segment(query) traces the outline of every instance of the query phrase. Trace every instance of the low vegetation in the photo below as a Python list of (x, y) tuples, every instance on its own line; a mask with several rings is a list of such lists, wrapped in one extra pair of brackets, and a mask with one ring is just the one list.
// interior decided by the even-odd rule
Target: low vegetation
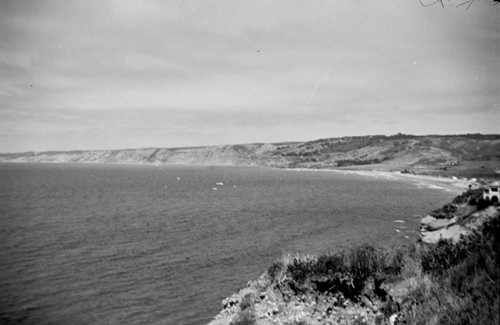
[(342, 299), (349, 299), (353, 301), (358, 301), (364, 287), (365, 282), (371, 277), (375, 277), (375, 290), (381, 291), (380, 286), (385, 278), (397, 275), (403, 267), (403, 259), (406, 253), (401, 250), (394, 252), (382, 249), (378, 247), (366, 244), (361, 246), (332, 254), (330, 253), (311, 258), (306, 258), (299, 256), (284, 259), (273, 264), (268, 271), (269, 275), (278, 286), (287, 287), (296, 295), (312, 292), (335, 295)]
[(452, 203), (447, 204), (440, 208), (430, 212), (430, 215), (436, 218), (441, 219), (451, 219), (455, 215), (460, 214), (464, 215), (464, 211), (458, 211), (461, 210), (467, 209), (470, 214), (474, 212), (483, 210), (488, 207), (495, 204), (495, 202), (488, 200), (483, 200), (483, 188), (478, 188), (476, 189), (469, 189), (453, 199)]
[(500, 266), (499, 240), (500, 228), (500, 221), (497, 217), (485, 225), (481, 232), (477, 232), (455, 244), (449, 241), (441, 241), (433, 245), (423, 246), (420, 253), (420, 262), (422, 273), (430, 279), (430, 281), (422, 281), (404, 300), (402, 307), (402, 320), (409, 324), (428, 324), (432, 321), (437, 324), (499, 324), (499, 310), (500, 284), (499, 280)]

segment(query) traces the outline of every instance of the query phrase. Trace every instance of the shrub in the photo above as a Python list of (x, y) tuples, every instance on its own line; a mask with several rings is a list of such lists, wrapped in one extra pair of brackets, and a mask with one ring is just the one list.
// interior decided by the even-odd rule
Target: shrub
[(498, 324), (500, 320), (499, 312), (500, 290), (500, 252), (498, 251), (500, 227), (500, 218), (495, 218), (485, 224), (481, 230), (455, 244), (448, 241), (442, 241), (422, 249), (422, 268), (430, 274), (431, 283), (421, 285), (407, 296), (403, 312), (407, 322), (413, 324), (425, 324), (431, 321), (437, 324)]
[[(323, 293), (328, 292), (333, 294), (340, 293), (345, 297), (356, 301), (364, 288), (366, 282), (370, 277), (377, 278), (377, 285), (380, 286), (386, 276), (393, 276), (400, 273), (404, 265), (405, 257), (408, 253), (408, 249), (406, 248), (395, 251), (391, 251), (368, 244), (364, 244), (345, 251), (338, 252), (334, 254), (324, 254), (315, 259), (306, 259), (294, 258), (287, 266), (287, 273), (293, 281), (290, 285), (295, 292), (304, 292), (308, 290), (315, 290)], [(272, 273), (276, 267), (272, 267)]]
[(350, 271), (356, 276), (363, 280), (376, 273), (386, 268), (385, 255), (383, 251), (377, 247), (370, 245), (366, 244), (357, 247), (353, 249), (350, 253)]
[(488, 200), (484, 200), (483, 197), (483, 191), (482, 187), (477, 189), (470, 189), (464, 192), (460, 195), (454, 198), (453, 203), (456, 204), (463, 204), (465, 203), (474, 206), (476, 206), (478, 210), (482, 210), (494, 204), (494, 202)]
[(482, 198), (479, 198), (475, 204), (476, 205), (478, 210), (482, 210), (496, 203), (491, 200), (485, 200), (481, 197)]
[(416, 250), (414, 245), (410, 246), (404, 246), (397, 249), (393, 252), (392, 256), (389, 256), (390, 260), (389, 264), (385, 265), (383, 273), (387, 275), (396, 275), (400, 274), (403, 269), (410, 258), (414, 258)]
[(461, 243), (455, 244), (450, 240), (445, 240), (441, 239), (438, 243), (425, 246), (421, 253), (421, 264), (423, 272), (428, 272), (440, 274), (452, 266), (456, 265), (464, 260), (468, 253), (466, 245)]
[(458, 210), (456, 205), (452, 204), (447, 204), (442, 207), (438, 209), (431, 211), (430, 215), (434, 217), (434, 218), (443, 219), (451, 219), (457, 211)]
[(345, 294), (349, 294), (352, 286), (352, 277), (349, 273), (344, 252), (333, 254), (327, 254), (321, 255), (316, 259), (312, 259), (296, 258), (292, 259), (287, 268), (287, 273), (294, 283), (288, 283), (292, 290), (298, 293), (310, 290), (315, 290), (323, 293), (328, 292), (334, 293), (341, 292)]
[(405, 324), (439, 324), (439, 311), (442, 309), (439, 297), (444, 295), (437, 283), (433, 282), (427, 278), (423, 278), (422, 280), (416, 288), (404, 298), (401, 308), (402, 309), (400, 314)]
[(287, 270), (290, 274), (292, 278), (295, 282), (302, 283), (312, 274), (311, 269), (312, 271), (312, 265), (310, 261), (303, 261), (299, 259), (295, 259), (288, 265)]
[(455, 204), (459, 204), (468, 203), (472, 205), (475, 205), (482, 196), (483, 191), (482, 187), (477, 189), (470, 189), (464, 192), (460, 195), (454, 198), (452, 202)]
[(346, 264), (345, 252), (341, 252), (336, 254), (324, 254), (319, 256), (314, 266), (314, 272), (317, 274), (331, 274), (339, 272), (345, 272), (349, 269)]

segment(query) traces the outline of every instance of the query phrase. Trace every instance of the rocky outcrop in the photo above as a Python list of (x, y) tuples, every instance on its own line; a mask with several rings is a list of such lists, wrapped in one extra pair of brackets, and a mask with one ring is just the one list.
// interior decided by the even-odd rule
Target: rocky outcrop
[(440, 239), (451, 240), (455, 243), (459, 241), (462, 236), (467, 236), (473, 233), (480, 228), (483, 224), (500, 216), (500, 207), (492, 202), (483, 200), (481, 194), (483, 189), (480, 187), (466, 192), (456, 198), (454, 203), (448, 204), (432, 212), (421, 220), (421, 241), (425, 243), (437, 243)]
[(454, 217), (450, 219), (437, 219), (431, 216), (426, 216), (421, 222), (421, 240), (426, 243), (436, 243), (441, 239), (447, 240), (448, 239), (454, 242), (458, 242), (462, 236), (468, 236), (478, 229), (484, 224), (489, 221), (500, 216), (500, 206), (491, 206), (483, 210), (478, 211), (466, 216), (458, 217)]
[[(315, 325), (331, 323), (336, 324), (380, 324), (385, 317), (382, 308), (384, 304), (379, 296), (374, 293), (374, 281), (368, 281), (359, 300), (355, 302), (346, 298), (341, 294), (326, 294), (319, 292), (313, 292), (297, 294), (291, 289), (280, 288), (273, 284), (267, 273), (256, 280), (250, 281), (246, 287), (222, 301), (222, 310), (208, 325), (253, 324), (265, 325), (278, 324), (302, 324)], [(292, 292), (282, 292), (288, 290)]]

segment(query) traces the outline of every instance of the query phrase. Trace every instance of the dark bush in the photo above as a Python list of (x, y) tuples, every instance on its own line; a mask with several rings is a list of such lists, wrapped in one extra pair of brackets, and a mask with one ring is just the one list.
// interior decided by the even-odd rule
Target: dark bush
[(411, 257), (415, 258), (416, 251), (415, 244), (410, 246), (404, 246), (399, 248), (395, 251), (389, 264), (384, 266), (383, 272), (385, 275), (394, 276), (400, 274), (405, 264), (405, 257)]
[(315, 266), (315, 261), (309, 260), (302, 260), (298, 258), (294, 258), (288, 266), (287, 270), (291, 276), (293, 280), (299, 284), (303, 284), (306, 280), (314, 274), (313, 270)]
[(449, 321), (442, 323), (455, 324), (499, 324), (500, 318), (499, 314), (500, 288), (500, 253), (498, 249), (500, 229), (500, 218), (495, 218), (484, 225), (481, 233), (477, 233), (464, 241), (464, 246), (468, 247), (469, 253), (463, 262), (450, 269), (446, 275), (449, 280), (451, 291), (462, 301), (461, 308), (452, 310), (448, 317)]
[(475, 205), (477, 206), (478, 210), (482, 210), (492, 205), (494, 205), (495, 202), (488, 200), (484, 200), (482, 197), (478, 199)]
[(425, 290), (423, 285), (420, 291), (415, 290), (406, 298), (409, 304), (403, 308), (403, 312), (411, 324), (426, 324), (430, 316), (435, 318), (437, 324), (500, 324), (500, 253), (498, 249), (500, 243), (498, 237), (500, 233), (500, 218), (496, 218), (484, 224), (481, 230), (469, 236), (462, 238), (460, 242), (456, 244), (446, 241), (442, 241), (422, 249), (422, 268), (431, 275), (434, 286)]
[(371, 276), (383, 270), (385, 270), (386, 266), (383, 255), (380, 250), (373, 246), (365, 244), (361, 246), (357, 247), (351, 251), (350, 256), (350, 271), (353, 276), (353, 283), (355, 288), (360, 291), (363, 287), (365, 281)]
[(339, 167), (353, 166), (362, 165), (375, 164), (379, 164), (383, 161), (377, 158), (373, 159), (368, 159), (364, 160), (354, 159), (348, 159), (338, 160), (335, 162), (338, 168)]
[(424, 247), (422, 251), (421, 262), (422, 270), (425, 272), (440, 274), (451, 267), (458, 264), (464, 260), (468, 253), (466, 245), (461, 243), (455, 244), (450, 240), (445, 240), (441, 239), (438, 243)]
[(354, 296), (354, 292), (352, 292), (353, 284), (353, 278), (349, 272), (349, 268), (345, 261), (345, 256), (343, 251), (335, 254), (327, 254), (319, 256), (317, 260), (308, 260), (294, 259), (288, 266), (287, 271), (293, 281), (292, 288), (294, 291), (303, 292), (310, 290), (315, 290), (323, 293), (327, 292), (334, 293), (340, 292), (349, 297)]
[(343, 273), (348, 270), (347, 266), (345, 263), (345, 259), (343, 251), (342, 253), (332, 254), (325, 254), (319, 256), (316, 263), (314, 267), (314, 272), (317, 274), (331, 274), (339, 272)]
[(480, 198), (482, 198), (483, 189), (481, 188), (477, 188), (479, 189), (470, 189), (464, 192), (460, 195), (454, 198), (452, 202), (456, 204), (468, 203), (472, 205), (475, 205)]
[(462, 204), (466, 203), (473, 206), (477, 206), (478, 210), (482, 210), (494, 204), (494, 202), (488, 200), (484, 200), (483, 197), (483, 191), (482, 187), (477, 189), (470, 189), (464, 192), (460, 195), (454, 198), (453, 203), (456, 204)]
[(364, 288), (366, 280), (371, 277), (377, 278), (380, 285), (383, 280), (388, 275), (392, 276), (400, 273), (404, 263), (404, 258), (408, 251), (407, 249), (402, 249), (392, 254), (392, 258), (388, 258), (389, 251), (367, 244), (363, 245), (354, 247), (346, 251), (338, 252), (334, 254), (325, 254), (320, 256), (314, 260), (305, 260), (295, 259), (287, 266), (287, 271), (294, 283), (294, 291), (306, 291), (309, 289), (313, 289), (323, 293), (328, 292), (333, 294), (338, 293), (342, 293), (344, 297), (351, 299), (356, 300)]
[(432, 211), (430, 214), (432, 216), (439, 219), (451, 219), (454, 215), (457, 210), (457, 206), (453, 204), (447, 204), (442, 207), (438, 209)]

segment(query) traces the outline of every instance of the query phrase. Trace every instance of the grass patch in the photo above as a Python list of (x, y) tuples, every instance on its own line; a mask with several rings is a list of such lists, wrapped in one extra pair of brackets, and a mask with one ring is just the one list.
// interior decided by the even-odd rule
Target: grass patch
[(420, 285), (406, 297), (403, 306), (403, 316), (408, 324), (427, 324), (431, 322), (437, 324), (500, 324), (499, 311), (500, 283), (499, 279), (500, 267), (500, 254), (498, 250), (500, 227), (500, 219), (496, 218), (485, 224), (481, 231), (461, 240), (456, 244), (446, 241), (441, 241), (436, 244), (423, 247), (420, 260), (423, 272), (429, 281), (420, 281)]
[(281, 260), (274, 263), (268, 268), (268, 275), (276, 285), (292, 291), (294, 295), (310, 292), (318, 292), (322, 294), (341, 294), (345, 298), (357, 301), (363, 290), (368, 279), (374, 279), (377, 290), (385, 280), (397, 277), (405, 266), (405, 259), (412, 254), (407, 247), (399, 250), (387, 250), (374, 245), (364, 244), (347, 250), (319, 255), (315, 257), (311, 256), (291, 255), (284, 256)]

